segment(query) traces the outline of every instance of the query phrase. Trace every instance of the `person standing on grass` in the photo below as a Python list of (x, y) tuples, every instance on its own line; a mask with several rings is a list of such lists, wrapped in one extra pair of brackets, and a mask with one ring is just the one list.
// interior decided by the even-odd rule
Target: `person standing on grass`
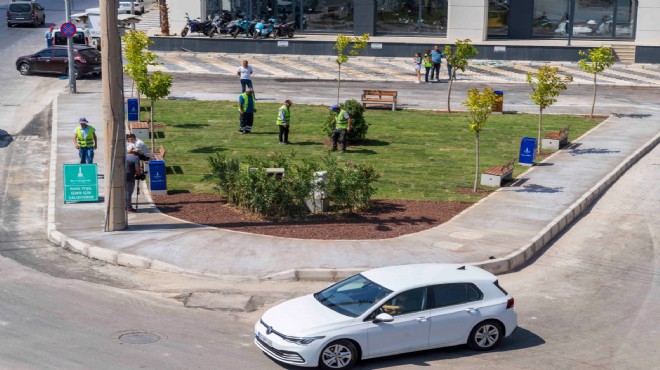
[(417, 52), (413, 60), (414, 62), (414, 67), (417, 79), (418, 80), (414, 83), (421, 83), (421, 69), (422, 57), (420, 52)]
[(74, 135), (73, 139), (75, 147), (78, 150), (81, 164), (89, 164), (93, 163), (94, 155), (94, 150), (96, 150), (98, 142), (94, 127), (88, 124), (87, 118), (81, 117), (79, 120), (79, 126), (74, 131)]
[(431, 60), (433, 64), (433, 68), (431, 72), (431, 78), (432, 80), (435, 75), (435, 79), (438, 83), (439, 81), (439, 75), (441, 66), (441, 62), (442, 54), (438, 45), (435, 45), (433, 50), (431, 52)]
[(240, 77), (240, 81), (243, 94), (246, 92), (246, 88), (251, 88), (254, 92), (252, 83), (251, 76), (254, 72), (251, 66), (248, 65), (248, 61), (244, 60), (238, 70), (236, 75)]
[(254, 119), (254, 113), (256, 113), (256, 106), (252, 88), (247, 88), (245, 92), (239, 96), (238, 103), (238, 109), (240, 116), (240, 126), (239, 130), (240, 134), (249, 134), (252, 128)]
[(335, 128), (332, 133), (332, 151), (337, 151), (338, 140), (341, 141), (342, 147), (342, 153), (346, 153), (347, 132), (350, 132), (352, 120), (349, 114), (338, 105), (334, 105), (329, 108), (336, 114), (334, 120), (333, 118), (333, 123), (335, 123)]
[(288, 137), (290, 124), (290, 108), (292, 104), (291, 100), (285, 100), (284, 105), (281, 106), (278, 111), (278, 115), (276, 123), (279, 128), (279, 145), (289, 145)]
[(429, 73), (432, 69), (433, 65), (430, 54), (431, 54), (431, 49), (427, 50), (424, 56), (425, 77), (425, 83), (429, 84)]

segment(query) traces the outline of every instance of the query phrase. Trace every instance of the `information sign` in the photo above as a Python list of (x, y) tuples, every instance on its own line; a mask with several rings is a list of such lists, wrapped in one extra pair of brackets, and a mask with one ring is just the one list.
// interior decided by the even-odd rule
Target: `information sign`
[(63, 164), (64, 182), (64, 202), (95, 202), (99, 200), (98, 191), (97, 164)]
[(134, 122), (139, 121), (139, 112), (140, 110), (138, 100), (137, 98), (130, 98), (128, 99), (127, 100), (127, 109), (128, 121), (130, 122)]

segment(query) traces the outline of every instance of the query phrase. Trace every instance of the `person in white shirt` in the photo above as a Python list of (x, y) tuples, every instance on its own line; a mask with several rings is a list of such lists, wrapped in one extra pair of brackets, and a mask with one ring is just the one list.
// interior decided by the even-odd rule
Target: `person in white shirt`
[[(150, 157), (150, 151), (147, 145), (141, 140), (136, 138), (136, 134), (126, 134), (126, 143), (127, 149), (132, 145), (136, 149), (142, 160), (148, 160), (148, 157)], [(144, 159), (143, 156), (147, 156), (147, 159)]]
[(242, 65), (238, 69), (237, 74), (240, 78), (241, 86), (243, 94), (246, 92), (246, 87), (247, 87), (253, 90), (253, 96), (256, 101), (256, 95), (254, 95), (254, 89), (252, 83), (251, 76), (254, 72), (251, 66), (248, 65), (248, 60), (243, 60)]

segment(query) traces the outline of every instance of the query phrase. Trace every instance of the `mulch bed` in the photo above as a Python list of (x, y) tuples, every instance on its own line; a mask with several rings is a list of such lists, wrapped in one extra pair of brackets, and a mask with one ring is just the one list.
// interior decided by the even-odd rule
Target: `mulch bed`
[(471, 205), (470, 203), (425, 201), (397, 201), (381, 200), (372, 202), (372, 208), (368, 211), (350, 215), (338, 216), (327, 214), (312, 215), (304, 220), (289, 220), (277, 221), (260, 219), (251, 214), (239, 210), (229, 205), (220, 195), (180, 193), (167, 195), (154, 195), (153, 199), (160, 211), (168, 215), (195, 223), (226, 229), (273, 236), (304, 239), (331, 240), (358, 240), (391, 238), (432, 228), (447, 221)]

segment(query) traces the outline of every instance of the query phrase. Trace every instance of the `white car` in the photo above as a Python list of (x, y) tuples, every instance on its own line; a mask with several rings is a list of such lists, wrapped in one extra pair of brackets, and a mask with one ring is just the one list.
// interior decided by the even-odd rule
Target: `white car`
[[(119, 4), (118, 13), (121, 14), (131, 14), (131, 2), (129, 1), (120, 1)], [(144, 13), (144, 5), (139, 2), (135, 1), (134, 4), (134, 11), (136, 15), (140, 15)]]
[(305, 367), (320, 367), (324, 369), (349, 369), (359, 360), (428, 349), (467, 344), (475, 350), (489, 350), (494, 348), (517, 328), (517, 315), (514, 309), (514, 298), (500, 287), (495, 276), (477, 267), (454, 264), (417, 264), (377, 268), (353, 276), (317, 293), (290, 300), (269, 309), (255, 326), (255, 344), (270, 357), (284, 363)]

